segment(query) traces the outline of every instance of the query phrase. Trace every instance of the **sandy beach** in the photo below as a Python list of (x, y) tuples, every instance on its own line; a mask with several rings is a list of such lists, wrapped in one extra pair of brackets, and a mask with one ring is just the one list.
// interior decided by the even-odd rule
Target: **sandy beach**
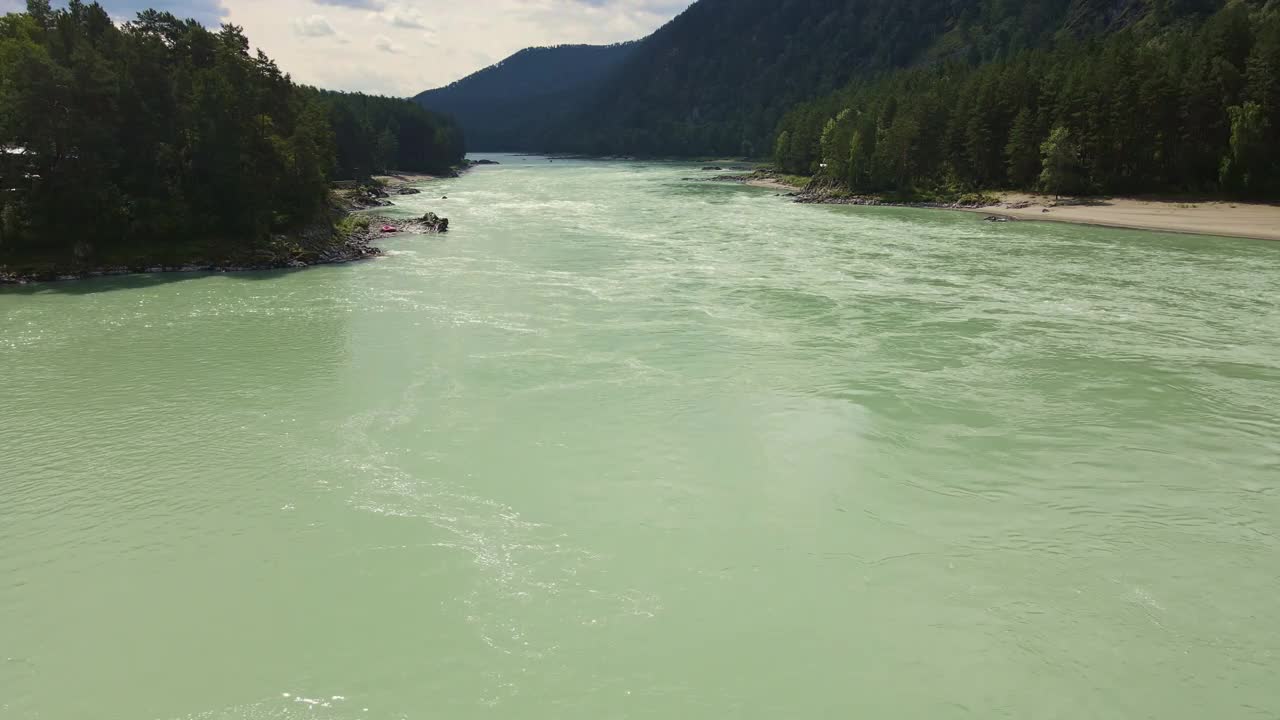
[[(1000, 202), (980, 207), (968, 207), (937, 205), (932, 207), (1003, 216), (1016, 220), (1060, 222), (1177, 233), (1271, 240), (1280, 240), (1280, 204), (1253, 203), (1212, 200), (1208, 201), (1125, 198), (1060, 198), (1037, 194), (1012, 192), (999, 194)], [(812, 194), (799, 187), (772, 177), (751, 176), (739, 181), (751, 186), (782, 192), (801, 192), (818, 203), (896, 205), (891, 202), (851, 202), (849, 198), (840, 196), (829, 198), (820, 193)]]
[(439, 176), (417, 173), (393, 173), (395, 174), (378, 175), (372, 178), (377, 181), (382, 182), (385, 186), (394, 188), (419, 182), (441, 179), (443, 179)]
[(1003, 195), (1001, 203), (971, 211), (1007, 216), (1015, 219), (1074, 223), (1143, 230), (1274, 240), (1280, 240), (1280, 205), (1215, 201), (1205, 202), (1183, 202), (1118, 198), (1099, 198), (1076, 201), (1067, 199), (1055, 203), (1052, 197), (1017, 193)]
[(775, 179), (757, 178), (753, 178), (745, 181), (745, 184), (750, 186), (786, 192), (794, 192), (803, 188), (801, 187), (790, 185)]

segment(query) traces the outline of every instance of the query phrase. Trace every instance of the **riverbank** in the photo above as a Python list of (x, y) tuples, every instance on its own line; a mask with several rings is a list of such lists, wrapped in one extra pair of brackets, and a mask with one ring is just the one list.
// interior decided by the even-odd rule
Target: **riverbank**
[(170, 252), (134, 257), (118, 256), (99, 262), (81, 264), (41, 261), (34, 261), (0, 267), (0, 285), (19, 285), (41, 282), (53, 282), (135, 274), (182, 273), (229, 273), (303, 268), (311, 266), (346, 263), (381, 256), (381, 249), (371, 244), (377, 236), (363, 230), (346, 233), (331, 230), (331, 236), (322, 240), (319, 233), (305, 233), (297, 237), (276, 236), (253, 253), (221, 258), (202, 248), (191, 248), (189, 252)]
[(441, 175), (409, 172), (391, 172), (381, 175), (375, 175), (372, 179), (390, 190), (396, 190), (424, 182), (447, 179), (458, 178), (463, 174), (478, 167), (499, 165), (499, 162), (487, 159), (477, 160), (465, 159), (463, 163), (453, 168), (446, 174)]
[[(718, 182), (728, 182), (742, 184), (755, 187), (791, 193), (798, 193), (806, 189), (810, 183), (811, 179), (806, 177), (786, 175), (771, 170), (760, 169), (747, 173), (724, 174), (705, 177), (693, 177), (685, 179), (695, 181)], [(719, 167), (704, 167), (702, 171), (719, 171), (723, 169)]]
[(276, 235), (251, 254), (217, 257), (215, 247), (195, 245), (137, 257), (113, 257), (102, 261), (77, 264), (46, 260), (33, 260), (14, 265), (0, 266), (0, 285), (21, 285), (40, 282), (54, 282), (136, 274), (182, 273), (231, 273), (303, 268), (322, 265), (341, 264), (379, 257), (384, 252), (374, 244), (379, 239), (396, 235), (428, 235), (448, 232), (449, 220), (430, 212), (417, 219), (392, 218), (368, 213), (351, 214), (344, 208), (337, 212), (331, 225), (318, 225), (294, 236)]
[(1130, 229), (1269, 240), (1280, 240), (1280, 205), (1221, 201), (1191, 202), (1160, 199), (1125, 198), (1091, 198), (1055, 200), (1051, 197), (1021, 193), (1007, 193), (1000, 198), (1000, 202), (977, 208), (961, 208), (976, 212), (982, 212), (1018, 220), (1048, 221)]
[(1001, 221), (1045, 221), (1151, 231), (1270, 240), (1280, 240), (1280, 205), (1213, 200), (1196, 201), (1162, 198), (1056, 198), (1040, 194), (1014, 192), (966, 196), (952, 202), (887, 200), (880, 197), (853, 195), (831, 186), (819, 185), (802, 178), (761, 170), (749, 174), (717, 176), (707, 180), (738, 183), (786, 193), (799, 203), (897, 207), (951, 210), (982, 213)]

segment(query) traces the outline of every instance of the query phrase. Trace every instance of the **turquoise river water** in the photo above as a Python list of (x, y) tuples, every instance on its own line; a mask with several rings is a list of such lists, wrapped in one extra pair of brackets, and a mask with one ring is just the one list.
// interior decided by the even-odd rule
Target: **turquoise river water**
[(764, 189), (682, 181), (700, 171), (690, 165), (560, 161), (506, 156), (459, 179), (427, 183), (398, 212), (438, 211), (453, 221), (447, 237), (396, 237), (381, 260), (287, 273), (118, 278), (0, 290), (0, 718), (7, 720), (321, 720), (703, 718), (1280, 718), (1280, 244), (1031, 223), (995, 225), (967, 213), (794, 205)]

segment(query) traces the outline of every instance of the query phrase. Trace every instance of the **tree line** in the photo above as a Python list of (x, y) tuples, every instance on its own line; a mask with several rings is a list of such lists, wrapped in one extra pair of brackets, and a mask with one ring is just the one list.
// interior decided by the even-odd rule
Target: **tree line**
[(463, 132), (452, 119), (426, 110), (413, 101), (355, 93), (345, 93), (303, 88), (309, 100), (327, 108), (328, 118), (335, 134), (335, 153), (334, 178), (364, 180), (372, 175), (397, 170), (435, 174), (444, 173), (461, 163), (466, 151)]
[[(1159, 192), (1220, 193), (1244, 197), (1275, 197), (1280, 191), (1280, 12), (1263, 3), (1159, 0), (1144, 21), (1114, 33), (1085, 39), (1063, 38), (1046, 48), (1025, 50), (985, 63), (955, 59), (883, 74), (797, 107), (780, 122), (773, 147), (775, 164), (787, 172), (816, 175), (858, 192), (915, 194), (950, 193), (999, 188), (1037, 189), (1057, 193), (1120, 193)], [(1205, 17), (1194, 11), (1216, 9)]]
[(117, 26), (100, 5), (70, 0), (65, 9), (52, 9), (48, 0), (28, 0), (27, 12), (0, 16), (0, 261), (35, 257), (61, 261), (155, 253), (179, 254), (187, 246), (229, 255), (258, 249), (274, 235), (332, 221), (328, 200), (331, 179), (360, 179), (389, 168), (438, 173), (463, 160), (463, 134), (451, 121), (403, 100), (326, 92), (298, 86), (261, 51), (253, 52), (241, 28), (227, 24), (215, 31), (165, 12), (144, 11), (132, 22)]

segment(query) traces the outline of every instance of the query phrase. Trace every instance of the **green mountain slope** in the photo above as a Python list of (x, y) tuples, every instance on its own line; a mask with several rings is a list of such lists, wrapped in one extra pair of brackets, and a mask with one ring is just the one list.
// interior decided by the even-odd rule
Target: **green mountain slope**
[(484, 151), (516, 151), (540, 148), (549, 129), (564, 121), (573, 110), (582, 106), (589, 94), (597, 90), (600, 82), (632, 53), (636, 43), (605, 46), (570, 45), (525, 49), (504, 60), (445, 87), (420, 93), (414, 99), (425, 108), (453, 116), (466, 132), (470, 149)]
[(1065, 27), (1073, 6), (1072, 0), (1030, 0), (1026, 2), (958, 0), (701, 0), (644, 41), (591, 101), (549, 141), (552, 146), (604, 153), (675, 154), (766, 153), (778, 120), (797, 103), (839, 87), (860, 74), (905, 66), (937, 56), (961, 55), (978, 61), (1013, 49), (1042, 45)]
[(797, 104), (840, 88), (855, 78), (902, 67), (953, 60), (975, 63), (1006, 57), (1023, 49), (1044, 47), (1061, 37), (1083, 38), (1132, 26), (1156, 15), (1179, 17), (1220, 6), (1220, 0), (700, 0), (652, 35), (636, 43), (612, 48), (573, 47), (530, 49), (447, 88), (426, 93), (417, 98), (427, 107), (457, 116), (476, 148), (572, 151), (612, 154), (685, 155), (768, 153), (778, 121)]

